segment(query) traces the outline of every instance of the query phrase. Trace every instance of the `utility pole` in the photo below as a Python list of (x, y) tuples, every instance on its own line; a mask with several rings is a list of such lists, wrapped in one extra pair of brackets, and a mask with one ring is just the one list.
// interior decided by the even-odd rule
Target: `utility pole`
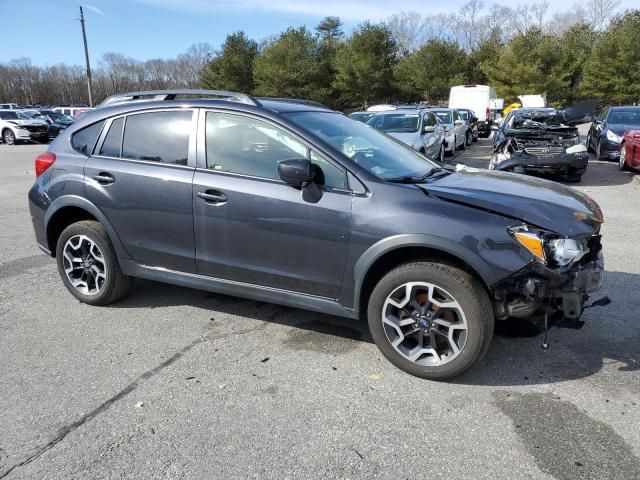
[(90, 107), (93, 107), (92, 94), (92, 88), (91, 73), (89, 57), (87, 42), (83, 10), (82, 6), (80, 6), (80, 15), (79, 19), (81, 24), (84, 45), (86, 64), (86, 71), (88, 91), (89, 101)]

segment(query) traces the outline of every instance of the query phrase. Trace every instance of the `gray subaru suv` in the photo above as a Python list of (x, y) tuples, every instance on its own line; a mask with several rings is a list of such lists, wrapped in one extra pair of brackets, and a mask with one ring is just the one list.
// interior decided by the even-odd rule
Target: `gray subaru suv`
[(578, 327), (587, 296), (600, 287), (604, 270), (599, 232), (603, 213), (589, 197), (562, 185), (514, 174), (481, 170), (455, 170), (433, 162), (384, 133), (331, 110), (301, 102), (261, 99), (233, 92), (181, 90), (130, 93), (114, 96), (61, 133), (35, 161), (36, 181), (28, 195), (37, 243), (43, 251), (56, 258), (61, 279), (74, 297), (90, 305), (106, 305), (124, 296), (133, 278), (143, 278), (368, 321), (372, 336), (382, 353), (399, 368), (414, 375), (435, 380), (450, 379), (471, 367), (488, 349), (496, 322), (523, 318)]

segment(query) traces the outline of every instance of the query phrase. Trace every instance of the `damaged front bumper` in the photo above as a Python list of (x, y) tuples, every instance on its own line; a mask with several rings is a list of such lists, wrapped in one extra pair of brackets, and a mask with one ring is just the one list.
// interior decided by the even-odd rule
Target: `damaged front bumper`
[(583, 323), (580, 319), (590, 294), (599, 290), (603, 284), (604, 262), (599, 236), (594, 236), (591, 242), (589, 253), (578, 262), (568, 267), (560, 268), (551, 268), (539, 262), (533, 261), (519, 271), (495, 285), (493, 291), (495, 316), (500, 321), (511, 317), (529, 318), (536, 322), (548, 314), (559, 327), (580, 328)]
[(533, 155), (523, 152), (511, 153), (508, 157), (503, 154), (495, 153), (490, 166), (491, 169), (503, 171), (510, 171), (518, 173), (524, 173), (539, 174), (543, 173), (558, 174), (582, 174), (586, 171), (589, 157), (586, 152), (574, 153), (564, 153), (551, 156), (541, 155)]

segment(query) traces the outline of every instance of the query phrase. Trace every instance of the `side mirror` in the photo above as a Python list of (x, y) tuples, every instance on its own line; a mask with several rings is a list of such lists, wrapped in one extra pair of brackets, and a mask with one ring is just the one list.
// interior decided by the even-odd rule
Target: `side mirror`
[(423, 131), (425, 133), (431, 133), (435, 131), (435, 126), (424, 126)]
[(311, 165), (311, 162), (307, 159), (291, 159), (289, 160), (284, 160), (279, 162), (278, 167), (278, 173), (281, 179), (290, 186), (298, 188), (305, 186), (313, 180)]
[(498, 124), (492, 123), (490, 126), (490, 130), (496, 132), (500, 130), (500, 128)]
[(456, 125), (460, 125), (464, 124), (464, 121), (459, 119), (457, 120), (455, 120), (454, 124)]

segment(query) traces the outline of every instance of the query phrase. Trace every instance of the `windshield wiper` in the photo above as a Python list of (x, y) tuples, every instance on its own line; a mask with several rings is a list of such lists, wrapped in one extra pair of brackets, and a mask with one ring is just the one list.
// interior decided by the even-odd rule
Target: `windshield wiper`
[(435, 167), (430, 170), (423, 176), (407, 176), (399, 177), (388, 179), (388, 181), (396, 183), (407, 183), (405, 184), (419, 183), (423, 182), (432, 178), (436, 178), (447, 175), (451, 174), (453, 170), (447, 168), (439, 167)]

